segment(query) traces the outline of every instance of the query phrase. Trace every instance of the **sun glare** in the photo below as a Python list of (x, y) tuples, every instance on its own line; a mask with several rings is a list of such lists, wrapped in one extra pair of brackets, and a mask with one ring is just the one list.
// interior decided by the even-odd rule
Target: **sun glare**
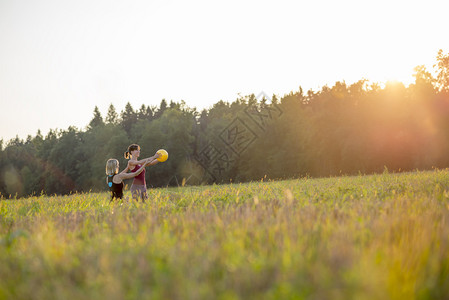
[(382, 86), (384, 86), (390, 84), (395, 84), (402, 83), (402, 84), (407, 87), (414, 82), (413, 75), (412, 71), (408, 73), (403, 70), (384, 70), (383, 73), (377, 73), (376, 76), (371, 77), (373, 78), (367, 78), (371, 81), (378, 83)]

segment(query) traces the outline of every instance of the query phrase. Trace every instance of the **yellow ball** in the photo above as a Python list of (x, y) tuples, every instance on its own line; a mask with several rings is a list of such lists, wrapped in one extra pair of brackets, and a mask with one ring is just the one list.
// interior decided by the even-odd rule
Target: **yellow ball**
[(160, 155), (157, 159), (157, 160), (161, 162), (165, 162), (168, 158), (168, 152), (166, 151), (167, 150), (161, 149), (156, 152), (156, 153)]

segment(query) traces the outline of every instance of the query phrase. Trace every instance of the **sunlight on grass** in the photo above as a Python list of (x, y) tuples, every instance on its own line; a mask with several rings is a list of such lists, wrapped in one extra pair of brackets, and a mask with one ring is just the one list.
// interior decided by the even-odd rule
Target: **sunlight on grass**
[(158, 189), (149, 190), (150, 201), (145, 204), (127, 201), (110, 203), (108, 193), (75, 194), (67, 196), (41, 196), (24, 199), (0, 201), (0, 299), (99, 298), (122, 299), (310, 299), (448, 299), (449, 288), (449, 170), (440, 171), (297, 180)]

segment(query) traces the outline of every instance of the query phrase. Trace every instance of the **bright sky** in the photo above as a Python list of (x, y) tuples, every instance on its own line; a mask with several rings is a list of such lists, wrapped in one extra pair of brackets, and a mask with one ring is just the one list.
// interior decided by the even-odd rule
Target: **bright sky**
[(341, 80), (351, 83), (364, 78), (377, 83), (395, 79), (408, 83), (412, 81), (413, 67), (424, 64), (431, 71), (438, 49), (449, 52), (448, 17), (449, 2), (445, 0), (412, 1), (378, 0), (374, 1), (352, 0), (285, 1), (237, 0), (218, 1), (194, 0), (138, 0), (130, 1), (108, 0), (0, 0), (0, 139), (9, 140), (17, 135), (21, 138), (36, 134), (39, 128), (45, 136), (49, 129), (66, 129), (72, 125), (84, 130), (91, 119), (96, 104), (104, 117), (111, 102), (119, 113), (128, 101), (137, 109), (142, 105), (158, 105), (163, 98), (176, 101), (184, 100), (189, 107), (207, 108), (220, 100), (233, 101), (240, 95), (265, 93), (283, 95), (299, 88), (316, 90)]

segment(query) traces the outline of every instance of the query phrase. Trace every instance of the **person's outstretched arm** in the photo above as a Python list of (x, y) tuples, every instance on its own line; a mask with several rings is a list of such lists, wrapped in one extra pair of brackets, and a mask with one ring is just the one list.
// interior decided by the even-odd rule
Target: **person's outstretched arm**
[(118, 174), (123, 174), (128, 172), (129, 171), (129, 167), (128, 166), (123, 170), (121, 170), (123, 171)]
[(130, 173), (122, 173), (124, 172), (115, 175), (113, 178), (113, 182), (117, 184), (121, 183), (123, 180), (133, 178), (137, 176), (144, 170), (146, 166), (148, 166), (151, 161), (147, 159), (142, 161), (144, 161), (144, 163), (136, 172)]
[(152, 160), (150, 160), (147, 164), (147, 166), (152, 166), (160, 162), (157, 160), (157, 158), (156, 158)]
[[(157, 159), (160, 156), (157, 152), (156, 154), (152, 156), (141, 160), (135, 161), (128, 161), (128, 163), (127, 168), (123, 171), (127, 170), (126, 171), (134, 169), (136, 165), (140, 165), (144, 164), (147, 160), (151, 160), (152, 161)], [(153, 164), (152, 164), (150, 165), (155, 165)]]

